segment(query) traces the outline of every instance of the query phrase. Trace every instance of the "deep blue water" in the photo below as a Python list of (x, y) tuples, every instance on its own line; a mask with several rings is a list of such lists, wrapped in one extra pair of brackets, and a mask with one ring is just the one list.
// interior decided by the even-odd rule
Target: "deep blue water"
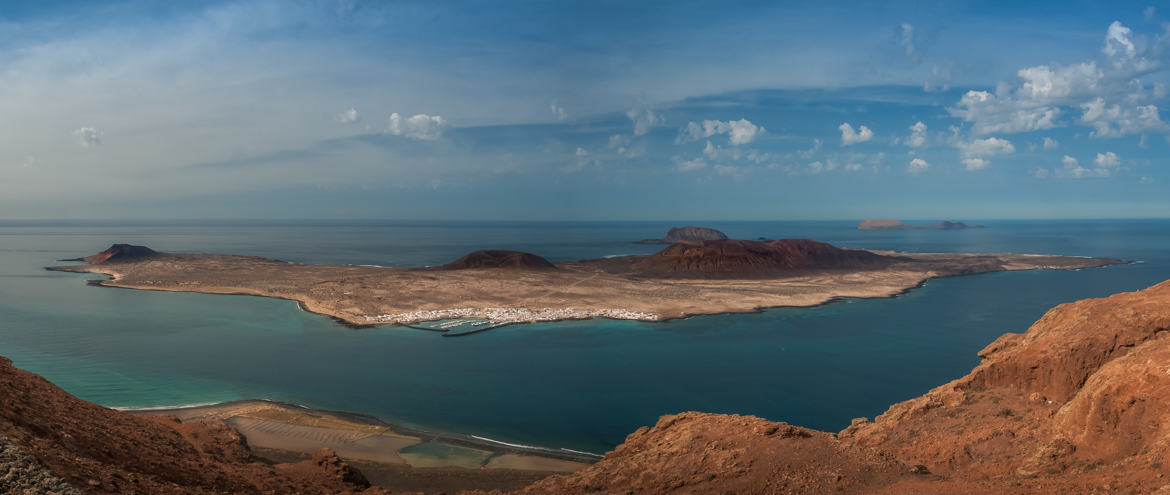
[(53, 260), (92, 253), (118, 241), (144, 244), (163, 251), (250, 254), (299, 262), (417, 266), (444, 263), (478, 248), (508, 248), (535, 252), (556, 261), (651, 252), (659, 247), (630, 244), (631, 240), (661, 236), (673, 223), (286, 223), (180, 224), (0, 223), (0, 353), (78, 396), (106, 405), (135, 407), (201, 403), (244, 398), (272, 398), (322, 408), (369, 413), (391, 421), (524, 443), (602, 452), (621, 442), (626, 434), (664, 414), (690, 410), (751, 414), (821, 429), (839, 430), (853, 417), (878, 415), (887, 407), (966, 373), (978, 360), (975, 353), (1005, 331), (1022, 331), (1054, 304), (1139, 289), (1170, 278), (1170, 221), (984, 221), (987, 230), (858, 232), (854, 222), (701, 222), (740, 238), (808, 237), (848, 247), (917, 251), (1028, 252), (1123, 258), (1141, 263), (1090, 270), (999, 273), (939, 280), (894, 299), (848, 300), (814, 308), (781, 308), (758, 314), (705, 316), (659, 323), (598, 320), (510, 326), (466, 338), (448, 339), (433, 333), (388, 327), (355, 331), (299, 310), (293, 302), (253, 297), (151, 292), (85, 286), (87, 276), (43, 271)]

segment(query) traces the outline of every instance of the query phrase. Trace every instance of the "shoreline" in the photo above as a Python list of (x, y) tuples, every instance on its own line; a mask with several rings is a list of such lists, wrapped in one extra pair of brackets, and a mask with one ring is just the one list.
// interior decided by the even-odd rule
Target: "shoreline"
[[(618, 321), (663, 322), (700, 316), (712, 316), (736, 314), (756, 314), (779, 308), (814, 308), (849, 299), (893, 299), (922, 287), (930, 280), (1008, 271), (1063, 270), (1077, 271), (1087, 268), (1104, 268), (1109, 266), (1139, 263), (1134, 261), (1084, 256), (1050, 255), (1004, 253), (957, 253), (956, 256), (1015, 256), (1071, 259), (1096, 262), (1085, 266), (1058, 266), (1038, 265), (1022, 268), (1003, 267), (998, 269), (967, 272), (922, 272), (913, 280), (898, 287), (880, 287), (864, 294), (825, 294), (779, 304), (758, 305), (750, 307), (703, 311), (680, 311), (672, 315), (641, 313), (653, 317), (619, 318), (601, 314), (558, 318), (490, 322), (486, 325), (452, 333), (449, 328), (432, 328), (420, 325), (438, 321), (463, 319), (438, 314), (470, 310), (483, 312), (504, 309), (539, 314), (526, 307), (488, 308), (471, 308), (427, 310), (437, 314), (434, 318), (406, 321), (379, 321), (377, 316), (364, 316), (366, 323), (357, 323), (341, 316), (311, 309), (306, 300), (275, 294), (225, 290), (205, 290), (135, 285), (120, 282), (123, 275), (105, 265), (59, 265), (42, 267), (47, 271), (100, 274), (108, 278), (86, 280), (87, 285), (100, 287), (163, 292), (187, 292), (220, 295), (234, 295), (273, 298), (295, 302), (299, 309), (308, 313), (325, 317), (346, 328), (357, 330), (388, 326), (438, 333), (443, 337), (459, 337), (472, 335), (507, 326), (526, 324), (607, 319)], [(637, 314), (635, 310), (622, 309), (618, 310), (600, 310), (600, 312), (621, 311)], [(940, 256), (942, 253), (913, 253), (922, 256)], [(559, 310), (544, 307), (542, 311), (562, 311), (574, 309), (570, 307)], [(373, 269), (396, 270), (415, 270), (410, 268), (380, 268)], [(693, 280), (675, 280), (681, 286)], [(326, 267), (330, 265), (301, 265), (305, 266)], [(890, 251), (873, 251), (877, 253), (897, 253)], [(779, 284), (785, 283), (785, 279), (775, 279)], [(727, 281), (733, 283), (744, 281), (732, 279)]]
[(508, 454), (537, 457), (586, 464), (591, 464), (601, 459), (605, 455), (564, 448), (557, 448), (506, 442), (478, 435), (441, 431), (389, 422), (372, 415), (354, 412), (312, 408), (304, 405), (269, 399), (239, 399), (215, 403), (135, 408), (131, 407), (110, 407), (123, 412), (141, 415), (164, 414), (174, 415), (185, 421), (216, 417), (220, 410), (229, 410), (227, 419), (242, 416), (229, 411), (242, 409), (252, 406), (265, 406), (290, 412), (331, 417), (357, 425), (384, 428), (395, 435), (419, 438), (420, 443), (434, 442), (492, 452), (493, 456)]

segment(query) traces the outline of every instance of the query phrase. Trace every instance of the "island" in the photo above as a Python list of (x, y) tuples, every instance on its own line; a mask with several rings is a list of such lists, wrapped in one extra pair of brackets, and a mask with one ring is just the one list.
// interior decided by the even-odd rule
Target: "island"
[(1125, 263), (1121, 260), (1036, 254), (910, 253), (840, 248), (804, 238), (763, 241), (725, 239), (708, 241), (675, 243), (654, 254), (554, 263), (534, 254), (512, 251), (477, 251), (444, 266), (417, 268), (301, 264), (250, 256), (166, 253), (121, 243), (85, 259), (85, 264), (46, 267), (58, 271), (107, 274), (111, 279), (91, 281), (94, 285), (136, 289), (264, 296), (297, 301), (304, 310), (329, 316), (353, 327), (394, 324), (440, 332), (447, 336), (466, 335), (509, 324), (591, 318), (656, 321), (706, 314), (756, 312), (768, 307), (820, 305), (838, 298), (891, 297), (922, 284), (928, 279), (1000, 271), (1042, 269), (1083, 269)]
[(699, 242), (717, 240), (725, 240), (729, 237), (722, 232), (711, 228), (691, 226), (671, 228), (663, 238), (657, 239), (646, 239), (634, 242), (637, 244), (672, 244), (678, 242)]
[(951, 230), (980, 229), (985, 227), (982, 225), (968, 225), (962, 222), (942, 221), (936, 224), (928, 225), (911, 225), (898, 220), (890, 219), (865, 219), (858, 226), (858, 230)]

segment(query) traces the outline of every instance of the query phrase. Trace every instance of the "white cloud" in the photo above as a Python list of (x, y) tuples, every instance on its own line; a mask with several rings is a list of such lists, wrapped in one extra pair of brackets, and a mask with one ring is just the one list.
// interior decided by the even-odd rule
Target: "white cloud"
[(928, 162), (920, 158), (914, 158), (908, 163), (907, 170), (911, 173), (920, 173), (926, 171), (930, 166)]
[(697, 122), (689, 122), (686, 127), (682, 128), (675, 142), (680, 144), (699, 140), (722, 134), (728, 134), (730, 145), (740, 145), (749, 143), (766, 132), (765, 128), (757, 125), (745, 119), (734, 121), (705, 120), (701, 124)]
[(842, 123), (838, 128), (841, 132), (841, 143), (845, 146), (849, 146), (854, 144), (868, 141), (872, 139), (874, 134), (867, 126), (861, 125), (856, 132), (849, 123)]
[(969, 123), (976, 134), (1015, 133), (1047, 129), (1069, 124), (1060, 120), (1066, 110), (1080, 110), (1082, 115), (1076, 122), (1094, 128), (1093, 137), (1110, 137), (1149, 132), (1165, 132), (1170, 129), (1159, 117), (1158, 109), (1152, 101), (1165, 98), (1166, 88), (1162, 83), (1147, 84), (1142, 81), (1143, 76), (1158, 68), (1166, 44), (1164, 36), (1154, 43), (1138, 43), (1130, 29), (1115, 21), (1108, 27), (1102, 48), (1106, 63), (1090, 61), (1067, 65), (1042, 65), (1020, 69), (1017, 73), (1018, 80), (1015, 84), (1001, 83), (994, 92), (969, 90), (949, 112)]
[(1096, 165), (1100, 167), (1116, 167), (1120, 166), (1121, 162), (1120, 158), (1113, 152), (1107, 152), (1103, 154), (1098, 152), (1095, 161)]
[(80, 145), (85, 148), (91, 148), (102, 144), (102, 139), (103, 133), (98, 129), (91, 127), (82, 127), (73, 131), (73, 134), (78, 137)]
[(909, 127), (911, 134), (906, 140), (906, 145), (910, 147), (919, 148), (925, 146), (927, 137), (927, 126), (922, 122), (920, 121)]
[(852, 172), (860, 171), (862, 169), (862, 165), (860, 163), (852, 162), (847, 164), (844, 168), (845, 171)]
[(898, 44), (904, 49), (906, 56), (912, 60), (917, 61), (918, 57), (917, 48), (915, 44), (914, 30), (914, 26), (908, 23), (903, 23), (899, 25), (898, 36)]
[(1102, 49), (1103, 53), (1110, 57), (1134, 58), (1136, 49), (1131, 39), (1132, 30), (1124, 26), (1118, 21), (1114, 21), (1109, 27), (1106, 34), (1105, 43)]
[(1144, 185), (1147, 184), (1153, 184), (1156, 180), (1152, 178), (1147, 176), (1144, 176), (1139, 179), (1139, 183)]
[(588, 151), (581, 147), (577, 147), (575, 154), (576, 157), (585, 157), (589, 155)]
[(974, 158), (999, 155), (1010, 154), (1015, 152), (1015, 146), (1008, 140), (995, 137), (990, 137), (983, 139), (977, 139), (967, 142), (960, 142), (957, 145), (963, 158)]
[(633, 136), (641, 136), (646, 134), (652, 129), (665, 123), (665, 119), (661, 116), (654, 114), (649, 108), (635, 108), (630, 110), (626, 113), (627, 117), (631, 120), (634, 126)]
[(676, 166), (678, 170), (684, 172), (688, 172), (698, 170), (706, 167), (705, 161), (701, 158), (696, 158), (691, 160), (679, 161)]
[(962, 162), (965, 166), (966, 170), (971, 171), (980, 170), (985, 168), (991, 163), (987, 160), (982, 158), (967, 158), (962, 160)]
[(1059, 146), (1059, 142), (1053, 139), (1048, 137), (1044, 137), (1042, 146), (1044, 150), (1056, 150)]
[(341, 123), (355, 123), (360, 121), (361, 117), (358, 112), (353, 106), (335, 116), (335, 120)]
[(1030, 171), (1030, 174), (1034, 177), (1041, 180), (1046, 179), (1050, 176), (1050, 170), (1043, 168), (1037, 168)]
[(967, 92), (960, 100), (957, 106), (948, 110), (951, 114), (973, 124), (973, 130), (976, 134), (1011, 133), (1048, 129), (1056, 126), (1056, 120), (1062, 112), (1059, 108), (1048, 106), (1033, 107), (1015, 100), (1002, 98), (988, 92), (971, 90)]
[(557, 101), (550, 102), (550, 110), (553, 115), (557, 117), (557, 120), (564, 120), (567, 118), (567, 114), (566, 110), (562, 107), (558, 105)]
[(1084, 111), (1080, 121), (1094, 128), (1092, 135), (1096, 137), (1116, 137), (1128, 134), (1151, 132), (1159, 132), (1167, 130), (1167, 124), (1160, 120), (1158, 108), (1154, 104), (1137, 106), (1107, 105), (1103, 98), (1097, 98), (1080, 106)]
[(817, 137), (814, 141), (813, 146), (807, 150), (801, 151), (800, 150), (799, 155), (803, 158), (809, 158), (818, 152), (823, 146), (823, 141)]
[(28, 168), (34, 166), (36, 162), (35, 156), (26, 156), (24, 160), (22, 161), (20, 166), (23, 168)]
[(434, 140), (440, 138), (447, 125), (446, 119), (437, 115), (433, 116), (424, 114), (420, 114), (404, 119), (397, 113), (392, 113), (390, 117), (387, 132), (394, 135), (398, 135), (417, 140)]
[(1147, 21), (1152, 21), (1156, 19), (1156, 8), (1153, 6), (1147, 6), (1143, 11), (1143, 18)]
[(1096, 160), (1097, 168), (1087, 168), (1080, 165), (1077, 159), (1068, 155), (1064, 155), (1062, 159), (1062, 168), (1054, 170), (1052, 175), (1059, 178), (1070, 178), (1074, 179), (1091, 178), (1103, 178), (1112, 175), (1114, 165), (1105, 165), (1115, 160), (1119, 165), (1120, 161), (1116, 155), (1111, 153), (1105, 154), (1098, 154)]

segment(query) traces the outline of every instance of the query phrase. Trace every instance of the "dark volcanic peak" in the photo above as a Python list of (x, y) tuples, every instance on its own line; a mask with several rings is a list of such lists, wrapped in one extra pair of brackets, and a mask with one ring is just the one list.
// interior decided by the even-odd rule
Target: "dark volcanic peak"
[(480, 268), (534, 269), (540, 270), (557, 269), (552, 263), (540, 256), (525, 252), (508, 250), (477, 250), (451, 263), (441, 266), (440, 269), (449, 270)]
[(724, 240), (707, 241), (700, 243), (676, 243), (655, 254), (646, 257), (635, 264), (635, 270), (649, 275), (719, 277), (747, 277), (771, 275), (786, 271), (816, 269), (870, 268), (883, 266), (892, 260), (888, 257), (862, 250), (842, 249), (826, 243), (805, 239), (782, 239), (776, 241)]
[(138, 259), (150, 257), (159, 253), (147, 247), (127, 244), (115, 244), (106, 250), (81, 259), (91, 264), (98, 264)]
[(725, 240), (729, 238), (723, 233), (714, 229), (704, 227), (688, 226), (671, 228), (663, 239), (647, 239), (636, 242), (640, 244), (669, 244), (679, 242), (697, 242), (719, 240)]

